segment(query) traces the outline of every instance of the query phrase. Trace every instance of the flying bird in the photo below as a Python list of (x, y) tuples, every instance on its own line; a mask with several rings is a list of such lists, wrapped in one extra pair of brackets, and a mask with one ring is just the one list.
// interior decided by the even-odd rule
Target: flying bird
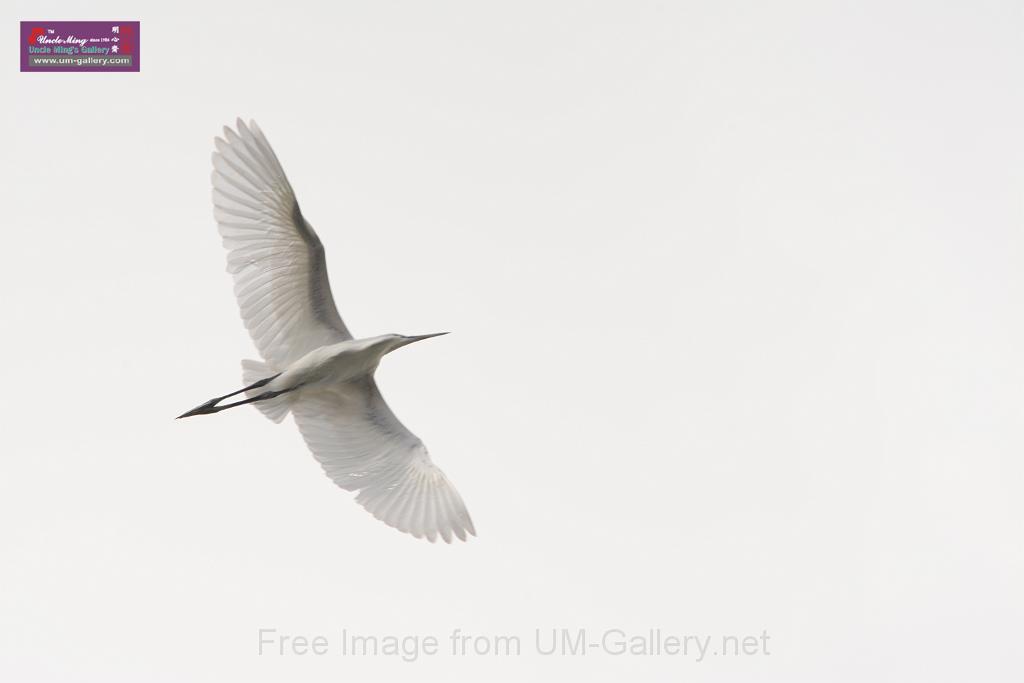
[[(235, 130), (225, 126), (223, 138), (216, 138), (212, 174), (214, 214), (225, 249), (242, 318), (263, 361), (242, 360), (243, 389), (210, 400), (178, 417), (182, 418), (213, 413), (252, 402), (267, 418), (279, 424), (290, 412), (308, 446), (327, 474), (340, 488), (359, 492), (355, 500), (381, 521), (415, 537), (450, 542), (454, 536), (462, 540), (476, 532), (462, 499), (442, 471), (434, 464), (422, 442), (398, 420), (381, 396), (373, 376), (382, 356), (406, 345), (446, 333), (407, 336), (393, 333), (355, 340), (337, 311), (329, 283), (323, 245), (310, 224), (306, 221), (277, 156), (256, 123), (237, 120)], [(241, 393), (247, 398), (228, 403), (221, 402)]]

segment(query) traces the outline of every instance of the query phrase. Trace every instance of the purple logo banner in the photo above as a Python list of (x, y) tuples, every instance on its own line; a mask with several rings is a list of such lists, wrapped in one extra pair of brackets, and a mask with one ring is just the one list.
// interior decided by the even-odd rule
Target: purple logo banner
[(21, 72), (138, 72), (140, 68), (139, 52), (140, 36), (140, 21), (22, 21), (20, 25), (20, 38)]

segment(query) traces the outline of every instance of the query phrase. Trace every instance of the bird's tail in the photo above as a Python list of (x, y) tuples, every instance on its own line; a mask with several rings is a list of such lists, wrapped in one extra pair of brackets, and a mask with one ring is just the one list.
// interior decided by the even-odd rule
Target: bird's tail
[[(289, 412), (294, 394), (290, 392), (270, 399), (259, 401), (254, 404), (266, 417), (276, 423), (280, 423)], [(269, 366), (260, 361), (246, 359), (242, 361), (243, 386), (248, 386), (278, 373)], [(258, 388), (247, 391), (247, 397), (253, 398), (259, 395), (262, 390)]]

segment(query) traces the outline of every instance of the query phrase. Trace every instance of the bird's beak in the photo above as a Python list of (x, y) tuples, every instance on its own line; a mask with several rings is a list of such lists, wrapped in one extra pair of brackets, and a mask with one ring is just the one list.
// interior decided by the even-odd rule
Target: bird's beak
[(400, 340), (395, 348), (399, 348), (411, 344), (416, 341), (422, 341), (425, 339), (429, 339), (432, 337), (439, 337), (448, 334), (445, 332), (436, 332), (431, 335), (417, 335), (413, 337), (405, 337)]
[(402, 346), (415, 342), (434, 337), (441, 336), (448, 334), (448, 332), (443, 332), (439, 333), (436, 333), (421, 335), (404, 337)]

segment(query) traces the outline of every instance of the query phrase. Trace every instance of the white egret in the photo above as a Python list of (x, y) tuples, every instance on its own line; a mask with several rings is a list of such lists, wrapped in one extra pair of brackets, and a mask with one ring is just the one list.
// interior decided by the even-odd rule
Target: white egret
[[(400, 347), (444, 333), (409, 336), (390, 334), (354, 340), (339, 315), (330, 289), (322, 243), (303, 215), (280, 163), (258, 125), (237, 120), (237, 131), (225, 126), (223, 138), (216, 137), (212, 176), (214, 213), (228, 256), (228, 270), (233, 276), (242, 319), (264, 361), (242, 360), (244, 389), (211, 400), (178, 417), (187, 417), (212, 413), (251, 402), (274, 422), (281, 422), (290, 411), (310, 450), (328, 475), (341, 488), (358, 492), (356, 500), (377, 518), (399, 530), (433, 542), (439, 537), (450, 543), (453, 536), (463, 540), (476, 531), (460, 496), (441, 470), (433, 464), (423, 443), (396, 418), (378, 391), (373, 375), (382, 357)], [(224, 399), (244, 393), (247, 399), (221, 404)]]

